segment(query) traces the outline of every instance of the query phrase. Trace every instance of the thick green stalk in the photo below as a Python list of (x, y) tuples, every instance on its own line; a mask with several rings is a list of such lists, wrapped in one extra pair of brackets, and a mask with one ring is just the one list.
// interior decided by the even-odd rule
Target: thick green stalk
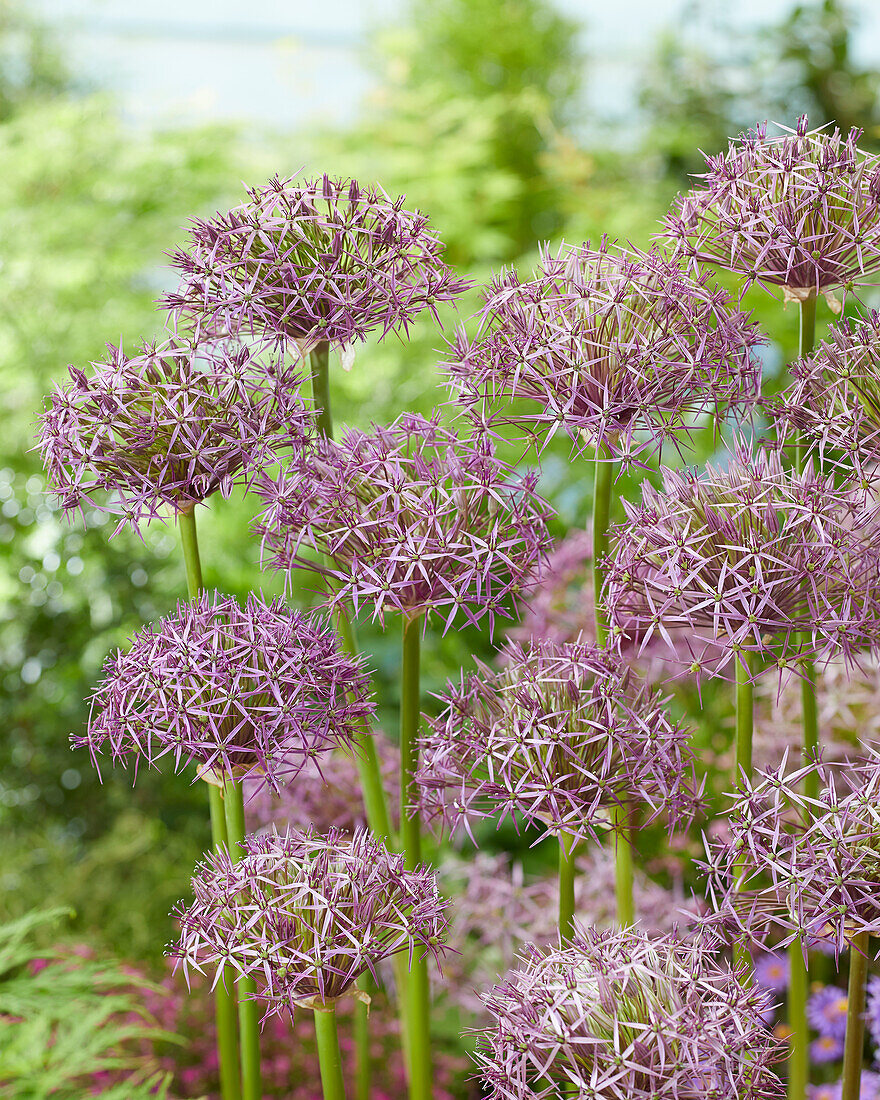
[(869, 942), (867, 933), (859, 933), (853, 937), (850, 954), (846, 1031), (845, 1040), (841, 1100), (859, 1100), (864, 1049), (864, 1014)]
[[(420, 815), (414, 808), (418, 802), (418, 788), (414, 778), (418, 763), (418, 737), (420, 718), (420, 637), (425, 615), (420, 614), (403, 619), (400, 736), (400, 799), (401, 839), (406, 869), (411, 870), (419, 866), (422, 861)], [(405, 1030), (409, 1058), (410, 1100), (429, 1100), (432, 1095), (432, 1079), (430, 1033), (430, 990), (426, 958), (414, 956), (409, 970), (404, 1007), (406, 1019)]]
[(592, 532), (593, 556), (594, 614), (597, 645), (604, 646), (607, 640), (608, 628), (608, 620), (602, 602), (602, 591), (604, 575), (600, 564), (607, 555), (608, 549), (613, 465), (607, 447), (603, 446), (597, 450), (594, 467), (593, 528)]
[[(232, 973), (227, 966), (214, 994), (216, 1030), (222, 1100), (241, 1100), (241, 1079), (235, 986)], [(177, 513), (185, 568), (188, 597), (194, 600), (204, 588), (194, 510)], [(228, 843), (222, 790), (213, 783), (207, 783), (209, 798), (213, 849), (226, 848)]]
[(797, 939), (789, 946), (790, 978), (788, 993), (788, 1023), (791, 1030), (787, 1091), (788, 1100), (805, 1100), (809, 1078), (809, 1028), (807, 1016), (808, 982), (808, 973), (800, 943)]
[[(262, 1100), (261, 1067), (259, 1037), (260, 1033), (257, 1003), (254, 999), (255, 987), (254, 980), (249, 977), (239, 976), (236, 985), (238, 996), (242, 1081), (242, 1100)], [(244, 802), (241, 782), (228, 778), (224, 785), (224, 802), (230, 857), (237, 862), (244, 854), (243, 841), (245, 834)]]
[(315, 1009), (314, 1013), (316, 1037), (322, 1086), (324, 1100), (345, 1100), (345, 1092), (338, 1036), (335, 1005), (331, 1005), (324, 1009)]
[[(358, 999), (355, 1004), (354, 1012), (355, 1078), (355, 1092), (356, 1100), (371, 1100), (372, 1072), (372, 1063), (370, 1049), (369, 1018), (369, 1004)], [(376, 991), (376, 984), (369, 972), (362, 976), (358, 984), (360, 989), (370, 997)]]
[(573, 930), (573, 923), (575, 904), (574, 892), (575, 870), (575, 862), (574, 853), (576, 845), (576, 840), (571, 834), (563, 833), (559, 835), (559, 866), (558, 870), (559, 886), (559, 912), (558, 916), (559, 934), (561, 940), (570, 940)]
[(629, 820), (630, 811), (628, 805), (614, 807), (615, 867), (615, 889), (618, 925), (622, 928), (631, 927), (635, 922), (633, 879), (634, 875), (631, 839), (632, 824)]
[(316, 412), (316, 420), (319, 433), (327, 438), (333, 438), (333, 433), (329, 383), (329, 342), (319, 342), (310, 353), (310, 360), (312, 391)]
[[(751, 656), (747, 651), (741, 651), (735, 659), (736, 683), (735, 694), (736, 716), (736, 732), (734, 778), (734, 785), (738, 786), (752, 775), (752, 747), (754, 716), (754, 707)], [(734, 961), (746, 967), (742, 977), (743, 982), (751, 982), (751, 955), (741, 942), (736, 942), (733, 949)], [(740, 873), (739, 864), (736, 871)]]

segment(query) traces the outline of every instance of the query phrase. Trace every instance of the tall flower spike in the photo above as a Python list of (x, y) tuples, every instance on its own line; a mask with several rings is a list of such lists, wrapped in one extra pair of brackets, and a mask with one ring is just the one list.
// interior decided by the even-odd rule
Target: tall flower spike
[(421, 740), (421, 767), (417, 776), (425, 812), (456, 827), (476, 817), (496, 816), (543, 826), (549, 834), (596, 840), (608, 826), (612, 811), (637, 799), (645, 823), (665, 812), (672, 828), (689, 820), (698, 806), (697, 785), (687, 731), (668, 720), (660, 694), (641, 681), (612, 653), (587, 644), (534, 641), (525, 647), (511, 642), (502, 653), (504, 667), (497, 672), (478, 662), (480, 671), (451, 684), (440, 698), (446, 707), (438, 718), (429, 718), (429, 731)]
[(359, 661), (341, 653), (337, 636), (323, 620), (286, 610), (279, 599), (268, 604), (251, 592), (243, 608), (231, 597), (205, 593), (192, 603), (178, 605), (177, 613), (138, 633), (127, 652), (118, 651), (104, 665), (104, 678), (92, 699), (88, 734), (73, 739), (76, 746), (87, 746), (97, 767), (105, 748), (114, 760), (143, 759), (150, 765), (169, 755), (177, 771), (193, 761), (203, 776), (251, 778), (276, 790), (308, 762), (341, 743), (351, 743), (362, 721), (373, 713), (367, 677)]
[(380, 622), (389, 611), (443, 613), (447, 630), (460, 613), (470, 623), (488, 615), (490, 623), (534, 580), (550, 542), (545, 523), (550, 509), (535, 492), (536, 474), (518, 477), (496, 457), (488, 436), (464, 439), (415, 414), (404, 414), (390, 427), (371, 432), (349, 431), (339, 443), (323, 439), (274, 479), (264, 478), (258, 489), (267, 504), (260, 525), (264, 546), (277, 569), (317, 568), (303, 552), (310, 549), (325, 556), (331, 604), (352, 600), (357, 611), (366, 604)]
[(407, 326), (426, 308), (436, 315), (436, 303), (451, 301), (469, 287), (440, 260), (442, 246), (423, 215), (403, 209), (403, 196), (392, 202), (382, 190), (361, 188), (356, 181), (324, 178), (300, 182), (273, 178), (265, 187), (248, 190), (248, 201), (225, 214), (192, 223), (189, 248), (173, 253), (172, 262), (182, 275), (179, 291), (167, 297), (165, 305), (182, 315), (194, 315), (219, 332), (267, 334), (281, 341), (297, 341), (304, 352), (322, 340), (347, 347), (378, 328), (381, 336)]
[(364, 829), (349, 837), (333, 829), (325, 835), (292, 830), (288, 833), (246, 837), (244, 856), (234, 864), (225, 851), (214, 852), (198, 867), (193, 882), (195, 902), (176, 911), (182, 933), (172, 952), (187, 970), (215, 970), (214, 982), (220, 982), (224, 965), (255, 979), (267, 1015), (300, 1006), (317, 1007), (349, 994), (359, 977), (368, 972), (376, 976), (377, 964), (396, 953), (428, 953), (439, 961), (446, 927), (445, 903), (438, 895), (435, 875), (426, 869), (404, 870), (404, 856), (391, 853)]
[(135, 526), (159, 515), (163, 506), (183, 513), (219, 490), (226, 497), (237, 482), (249, 483), (256, 473), (301, 445), (310, 428), (310, 418), (298, 391), (300, 378), (292, 369), (263, 364), (249, 348), (178, 336), (156, 345), (145, 345), (132, 358), (112, 346), (108, 360), (96, 364), (92, 375), (70, 366), (70, 382), (57, 388), (40, 424), (40, 446), (51, 485), (66, 510), (89, 507), (121, 516), (116, 531), (127, 522)]
[(483, 1034), (477, 1057), (490, 1100), (548, 1099), (568, 1094), (593, 1100), (768, 1100), (785, 1094), (772, 1065), (781, 1059), (781, 1045), (766, 1028), (761, 1015), (769, 1002), (766, 994), (741, 984), (731, 970), (701, 941), (685, 943), (672, 936), (649, 937), (640, 931), (578, 929), (570, 945), (527, 953), (523, 965), (484, 998), (494, 1022)]
[[(742, 785), (729, 815), (729, 836), (706, 841), (708, 892), (714, 911), (704, 918), (704, 923), (760, 944), (815, 940), (826, 942), (838, 956), (862, 934), (877, 935), (880, 929), (880, 757), (874, 751), (868, 760), (847, 765), (813, 764), (787, 774), (786, 761), (776, 770), (756, 774), (755, 779)], [(821, 784), (817, 800), (801, 794), (804, 777), (817, 768)]]
[(461, 330), (452, 345), (452, 360), (446, 364), (459, 401), (490, 424), (517, 424), (547, 442), (560, 430), (570, 436), (577, 449), (595, 448), (597, 455), (628, 464), (657, 451), (668, 440), (678, 447), (701, 412), (717, 412), (723, 404), (752, 403), (760, 391), (760, 370), (751, 350), (762, 338), (747, 316), (732, 309), (725, 291), (709, 285), (707, 275), (690, 276), (655, 249), (646, 253), (603, 242), (599, 249), (564, 247), (555, 255), (544, 249), (536, 278), (523, 284), (512, 270), (496, 278), (487, 291), (479, 333), (472, 343)]
[(707, 159), (703, 186), (678, 199), (665, 222), (664, 237), (675, 242), (678, 252), (696, 267), (701, 264), (724, 268), (745, 277), (744, 290), (756, 282), (766, 289), (780, 288), (785, 299), (800, 301), (859, 284), (875, 282), (880, 271), (880, 158), (857, 148), (862, 131), (854, 128), (844, 141), (838, 129), (808, 130), (808, 119), (802, 116), (794, 130), (779, 125), (779, 135), (768, 135), (766, 122), (730, 144), (727, 152)]
[(645, 483), (641, 508), (624, 502), (628, 521), (617, 529), (617, 547), (609, 568), (607, 598), (610, 612), (619, 625), (634, 624), (643, 632), (643, 645), (659, 634), (675, 650), (670, 628), (686, 628), (693, 640), (693, 672), (698, 676), (707, 668), (720, 669), (722, 657), (749, 651), (775, 662), (781, 676), (798, 670), (801, 657), (827, 658), (836, 654), (848, 661), (878, 636), (878, 529), (875, 511), (864, 509), (860, 492), (841, 489), (809, 468), (799, 474), (783, 470), (778, 454), (752, 453), (740, 442), (726, 469), (708, 467), (704, 475), (664, 470), (662, 493)]

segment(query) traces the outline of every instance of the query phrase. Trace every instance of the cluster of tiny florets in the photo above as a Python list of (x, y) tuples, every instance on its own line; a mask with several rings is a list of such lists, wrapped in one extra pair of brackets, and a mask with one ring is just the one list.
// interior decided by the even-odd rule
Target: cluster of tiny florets
[(655, 249), (647, 253), (602, 243), (600, 249), (563, 247), (556, 256), (545, 250), (536, 279), (523, 283), (514, 271), (500, 275), (488, 288), (478, 337), (471, 342), (463, 331), (457, 335), (447, 367), (459, 399), (487, 426), (517, 424), (539, 437), (542, 448), (559, 430), (570, 436), (577, 449), (593, 448), (598, 457), (629, 463), (658, 450), (667, 441), (677, 446), (686, 437), (698, 414), (733, 404), (752, 404), (760, 389), (760, 371), (751, 349), (762, 340), (747, 316), (731, 308), (725, 291), (708, 284), (706, 275), (690, 276)]
[(356, 181), (325, 178), (312, 180), (272, 179), (266, 186), (249, 190), (247, 201), (227, 213), (193, 223), (188, 247), (173, 254), (172, 263), (181, 273), (181, 287), (165, 301), (169, 308), (185, 316), (194, 315), (216, 331), (270, 336), (281, 341), (296, 341), (303, 351), (321, 341), (347, 346), (378, 329), (380, 336), (409, 325), (425, 308), (436, 314), (436, 304), (453, 300), (470, 285), (459, 278), (439, 259), (443, 248), (424, 215), (406, 210), (401, 197), (393, 201), (379, 189), (362, 188)]
[(424, 868), (405, 870), (403, 855), (392, 854), (365, 829), (348, 836), (332, 829), (327, 835), (292, 830), (286, 833), (246, 837), (243, 857), (235, 863), (224, 849), (213, 853), (199, 866), (193, 879), (194, 902), (175, 911), (182, 931), (172, 952), (188, 969), (215, 971), (215, 982), (221, 981), (224, 965), (257, 981), (259, 997), (268, 1013), (292, 1010), (297, 1005), (320, 1007), (348, 993), (360, 976), (368, 972), (377, 977), (376, 965), (396, 953), (429, 954), (439, 961), (446, 929), (445, 903), (438, 895), (435, 875)]
[(217, 491), (227, 497), (236, 483), (247, 483), (286, 453), (300, 448), (311, 429), (311, 417), (299, 394), (299, 375), (291, 368), (266, 363), (257, 351), (241, 346), (175, 337), (157, 345), (145, 345), (132, 357), (111, 346), (108, 360), (96, 364), (92, 374), (70, 366), (70, 382), (56, 388), (40, 426), (40, 446), (51, 486), (66, 510), (93, 508), (120, 516), (118, 530), (126, 523), (137, 525), (158, 516), (164, 508), (185, 513)]
[(808, 130), (805, 116), (793, 131), (781, 126), (778, 135), (768, 135), (766, 123), (731, 143), (726, 153), (708, 158), (702, 186), (677, 200), (665, 223), (665, 237), (676, 242), (678, 252), (694, 264), (725, 268), (744, 277), (744, 290), (756, 282), (767, 288), (781, 288), (786, 298), (801, 300), (876, 280), (880, 270), (880, 157), (859, 150), (860, 130), (853, 129), (845, 140), (837, 129)]
[(520, 1100), (524, 1097), (549, 1098), (567, 1094), (599, 1100), (764, 1100), (784, 1094), (772, 1065), (781, 1058), (780, 1048), (763, 1023), (762, 1015), (769, 1002), (765, 993), (747, 987), (699, 941), (685, 943), (672, 936), (649, 937), (635, 930), (577, 930), (570, 945), (529, 952), (523, 965), (485, 997), (493, 1022), (482, 1036), (477, 1056), (490, 1100)]
[(469, 622), (509, 614), (509, 606), (535, 578), (549, 543), (546, 522), (550, 509), (535, 492), (536, 475), (519, 476), (497, 458), (486, 435), (465, 439), (416, 414), (405, 414), (389, 427), (347, 433), (340, 442), (320, 440), (274, 480), (265, 479), (258, 489), (267, 504), (259, 526), (272, 564), (283, 570), (323, 568), (303, 552), (316, 550), (328, 563), (323, 567), (333, 604), (351, 600), (357, 612), (364, 606), (381, 622), (390, 611), (411, 615), (435, 611), (443, 616), (446, 629), (460, 616)]
[(216, 781), (247, 776), (277, 789), (307, 762), (341, 744), (351, 744), (363, 722), (372, 714), (368, 678), (359, 661), (341, 653), (338, 637), (323, 619), (289, 611), (278, 599), (267, 604), (256, 594), (249, 595), (243, 608), (233, 598), (206, 593), (190, 604), (179, 604), (176, 613), (136, 634), (128, 651), (118, 651), (106, 661), (101, 684), (92, 699), (88, 732), (73, 743), (88, 747), (96, 766), (106, 750), (114, 761), (154, 764), (164, 757), (172, 757), (175, 770), (196, 762), (200, 774)]
[(698, 802), (688, 731), (674, 724), (665, 712), (661, 695), (637, 678), (614, 654), (589, 644), (536, 641), (529, 645), (509, 644), (499, 672), (481, 664), (478, 673), (464, 676), (439, 697), (446, 706), (439, 717), (429, 719), (429, 731), (421, 740), (421, 766), (417, 776), (423, 808), (429, 815), (468, 828), (473, 818), (495, 816), (542, 826), (553, 835), (565, 834), (581, 839), (597, 839), (609, 823), (610, 813), (638, 801), (643, 822), (664, 813), (673, 827), (691, 819)]

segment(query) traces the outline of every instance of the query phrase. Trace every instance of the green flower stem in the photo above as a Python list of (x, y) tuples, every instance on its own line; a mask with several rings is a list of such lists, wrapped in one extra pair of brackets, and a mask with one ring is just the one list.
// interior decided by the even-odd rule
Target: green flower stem
[(571, 834), (563, 833), (559, 837), (559, 867), (558, 871), (559, 885), (559, 912), (558, 916), (559, 934), (561, 940), (570, 940), (573, 930), (573, 921), (575, 905), (574, 893), (576, 840)]
[[(355, 1090), (356, 1100), (371, 1100), (372, 1070), (369, 1035), (369, 1004), (358, 999), (355, 1004), (354, 1011), (355, 1078)], [(376, 983), (368, 971), (358, 982), (359, 988), (370, 997), (376, 991)]]
[(809, 1030), (807, 1016), (808, 976), (800, 941), (796, 940), (789, 947), (788, 952), (790, 964), (790, 981), (788, 991), (788, 1023), (791, 1030), (787, 1091), (788, 1100), (805, 1100), (809, 1077)]
[(632, 827), (629, 818), (629, 808), (626, 804), (613, 807), (615, 849), (615, 889), (618, 925), (622, 928), (631, 927), (635, 922), (633, 879), (634, 875), (631, 836)]
[[(214, 992), (216, 1030), (222, 1100), (241, 1100), (241, 1080), (237, 1018), (234, 978), (229, 968), (224, 968), (223, 975)], [(204, 588), (194, 510), (177, 513), (184, 560), (188, 597), (194, 600)], [(221, 789), (213, 783), (205, 783), (208, 787), (213, 849), (218, 850), (228, 846), (223, 795)]]
[(594, 615), (597, 646), (605, 646), (608, 633), (608, 621), (602, 601), (602, 591), (604, 580), (604, 574), (600, 564), (608, 552), (611, 498), (613, 467), (607, 447), (603, 444), (597, 452), (594, 465), (593, 528), (592, 532), (593, 554)]
[[(413, 870), (422, 863), (420, 814), (411, 808), (417, 805), (419, 791), (414, 777), (418, 766), (418, 737), (420, 718), (420, 644), (424, 613), (403, 618), (400, 737), (400, 800), (401, 838), (406, 870)], [(409, 1057), (410, 1100), (430, 1100), (432, 1093), (432, 1076), (430, 1034), (430, 990), (426, 958), (414, 955), (411, 962), (403, 1005), (406, 1021), (405, 1028)]]
[[(754, 717), (754, 686), (751, 678), (752, 672), (751, 655), (746, 651), (741, 651), (735, 658), (736, 681), (735, 692), (736, 720), (736, 732), (734, 778), (734, 784), (738, 786), (752, 775), (752, 748)], [(741, 941), (734, 944), (733, 952), (735, 962), (746, 967), (741, 979), (745, 982), (751, 982), (751, 956)], [(741, 874), (738, 863), (736, 873)]]
[(316, 412), (316, 420), (319, 433), (326, 438), (332, 439), (333, 433), (329, 383), (329, 343), (324, 341), (317, 344), (310, 354), (310, 360), (312, 391)]
[(324, 1009), (315, 1009), (314, 1014), (316, 1039), (319, 1059), (320, 1073), (324, 1100), (345, 1100), (345, 1088), (342, 1072), (341, 1057), (339, 1045), (335, 1005), (330, 1005)]
[(864, 1018), (869, 945), (867, 933), (862, 932), (853, 937), (850, 951), (847, 1014), (842, 1082), (841, 1100), (859, 1100), (864, 1049)]
[[(238, 996), (239, 1024), (241, 1040), (242, 1100), (263, 1100), (262, 1092), (258, 1008), (254, 999), (255, 985), (252, 977), (239, 976), (236, 984)], [(228, 778), (224, 785), (224, 803), (230, 856), (235, 862), (244, 855), (243, 841), (245, 834), (245, 824), (243, 792), (241, 782)]]

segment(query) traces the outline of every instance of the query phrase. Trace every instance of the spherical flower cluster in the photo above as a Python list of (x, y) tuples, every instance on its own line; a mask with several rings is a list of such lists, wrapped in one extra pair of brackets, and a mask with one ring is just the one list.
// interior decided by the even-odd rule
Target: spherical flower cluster
[(755, 282), (767, 288), (780, 287), (786, 299), (802, 300), (860, 283), (873, 282), (880, 271), (880, 158), (863, 153), (857, 146), (862, 131), (853, 129), (844, 141), (838, 130), (808, 130), (807, 117), (802, 117), (793, 131), (783, 126), (779, 135), (769, 137), (765, 123), (729, 145), (728, 152), (708, 159), (704, 186), (678, 199), (666, 220), (665, 236), (675, 241), (679, 252), (697, 265), (719, 266), (744, 276), (746, 289)]
[(264, 187), (249, 190), (247, 201), (225, 214), (193, 222), (188, 249), (176, 251), (171, 262), (181, 273), (180, 288), (166, 299), (166, 306), (184, 315), (192, 314), (218, 332), (267, 334), (281, 341), (297, 341), (303, 351), (323, 340), (346, 347), (378, 328), (381, 336), (407, 326), (426, 308), (436, 315), (436, 303), (452, 301), (470, 285), (456, 277), (439, 258), (443, 248), (423, 215), (403, 209), (403, 196), (392, 202), (382, 190), (361, 188), (356, 181), (324, 178), (299, 182), (274, 178)]
[(843, 466), (845, 472), (854, 472), (866, 482), (876, 476), (876, 468), (880, 460), (880, 313), (873, 311), (858, 321), (849, 319), (830, 329), (830, 335), (812, 356), (795, 362), (790, 368), (794, 381), (773, 411), (784, 423), (796, 429), (803, 441), (816, 451), (820, 462)]
[[(777, 936), (781, 947), (797, 940), (805, 947), (812, 938), (826, 943), (838, 955), (862, 933), (877, 935), (880, 926), (880, 756), (873, 755), (864, 761), (837, 767), (830, 764), (813, 764), (786, 775), (786, 761), (776, 770), (760, 773), (744, 782), (730, 813), (729, 836), (706, 841), (708, 892), (714, 910), (703, 918), (704, 923), (762, 945)], [(822, 783), (818, 798), (809, 798), (799, 791), (804, 777), (815, 768)]]
[(215, 983), (221, 980), (224, 965), (256, 979), (268, 1015), (301, 1005), (317, 1007), (346, 995), (363, 973), (375, 975), (378, 962), (397, 953), (429, 953), (439, 960), (446, 921), (434, 874), (423, 868), (404, 870), (404, 856), (392, 854), (363, 829), (348, 837), (333, 829), (325, 835), (292, 830), (287, 833), (246, 837), (244, 857), (235, 863), (225, 850), (215, 851), (200, 865), (193, 880), (194, 903), (176, 911), (182, 933), (172, 952), (187, 969), (216, 969)]
[(92, 700), (88, 732), (73, 743), (88, 747), (95, 764), (106, 747), (114, 760), (143, 759), (150, 765), (170, 755), (177, 770), (194, 761), (202, 776), (214, 780), (249, 777), (276, 789), (312, 759), (341, 744), (350, 744), (364, 720), (372, 714), (368, 681), (359, 661), (342, 654), (337, 636), (323, 620), (287, 610), (278, 599), (268, 604), (252, 593), (242, 608), (232, 597), (206, 593), (190, 604), (179, 604), (176, 613), (139, 632), (126, 652), (119, 651), (105, 662), (103, 679)]
[(500, 672), (479, 663), (479, 672), (450, 684), (440, 697), (445, 706), (439, 717), (429, 719), (429, 731), (420, 741), (421, 768), (417, 774), (425, 814), (469, 828), (471, 818), (493, 816), (542, 825), (548, 833), (595, 840), (610, 823), (611, 812), (637, 799), (644, 824), (665, 812), (672, 827), (690, 819), (699, 801), (687, 731), (669, 721), (660, 694), (642, 682), (612, 653), (588, 644), (536, 641), (527, 647), (512, 642), (503, 653)]
[(415, 414), (404, 414), (389, 428), (377, 428), (372, 434), (351, 430), (339, 443), (323, 439), (274, 480), (265, 479), (258, 490), (267, 502), (260, 529), (272, 562), (280, 569), (316, 568), (315, 561), (302, 553), (310, 549), (325, 556), (330, 603), (352, 601), (357, 611), (366, 604), (382, 623), (390, 610), (410, 616), (434, 610), (443, 613), (446, 630), (460, 614), (470, 623), (487, 616), (491, 624), (533, 579), (544, 558), (549, 539), (545, 523), (550, 509), (535, 493), (536, 475), (518, 477), (496, 457), (486, 435), (466, 440)]
[(493, 1021), (477, 1054), (490, 1100), (520, 1100), (524, 1097), (548, 1098), (567, 1093), (596, 1100), (694, 1100), (697, 1096), (727, 1100), (762, 1100), (783, 1095), (782, 1085), (772, 1067), (781, 1057), (780, 1046), (762, 1023), (768, 995), (742, 985), (731, 970), (700, 942), (685, 943), (671, 936), (651, 938), (635, 930), (576, 930), (571, 945), (527, 953), (523, 966), (485, 997)]
[(40, 424), (40, 447), (52, 487), (67, 511), (88, 506), (120, 516), (117, 532), (126, 522), (135, 526), (159, 515), (162, 507), (185, 513), (217, 491), (227, 497), (236, 483), (249, 483), (256, 474), (288, 452), (298, 450), (310, 431), (310, 416), (298, 392), (300, 377), (291, 370), (262, 363), (254, 350), (229, 344), (174, 337), (158, 345), (145, 345), (131, 358), (112, 346), (107, 361), (96, 364), (92, 375), (70, 366), (70, 382), (57, 388)]
[(696, 414), (732, 403), (751, 403), (760, 391), (760, 371), (750, 350), (761, 341), (757, 330), (745, 315), (732, 309), (724, 291), (708, 284), (706, 275), (690, 276), (655, 249), (646, 253), (601, 242), (600, 249), (563, 247), (556, 256), (545, 250), (535, 279), (522, 284), (515, 272), (503, 273), (488, 289), (480, 331), (473, 343), (461, 331), (452, 345), (453, 358), (447, 365), (460, 401), (494, 424), (518, 424), (549, 441), (559, 429), (569, 435), (577, 448), (594, 448), (599, 457), (631, 462), (687, 435)]
[(607, 602), (619, 632), (635, 623), (643, 633), (643, 645), (659, 634), (673, 648), (670, 628), (686, 628), (694, 656), (691, 669), (698, 677), (706, 666), (718, 665), (710, 647), (723, 654), (754, 653), (774, 661), (781, 674), (798, 669), (800, 658), (840, 655), (847, 661), (876, 638), (880, 607), (878, 599), (878, 526), (874, 511), (864, 508), (861, 493), (840, 488), (808, 468), (800, 475), (783, 469), (778, 453), (751, 455), (741, 443), (725, 469), (708, 467), (704, 475), (664, 470), (662, 493), (644, 482), (640, 507), (623, 502), (628, 521), (617, 529), (617, 549), (609, 569)]

